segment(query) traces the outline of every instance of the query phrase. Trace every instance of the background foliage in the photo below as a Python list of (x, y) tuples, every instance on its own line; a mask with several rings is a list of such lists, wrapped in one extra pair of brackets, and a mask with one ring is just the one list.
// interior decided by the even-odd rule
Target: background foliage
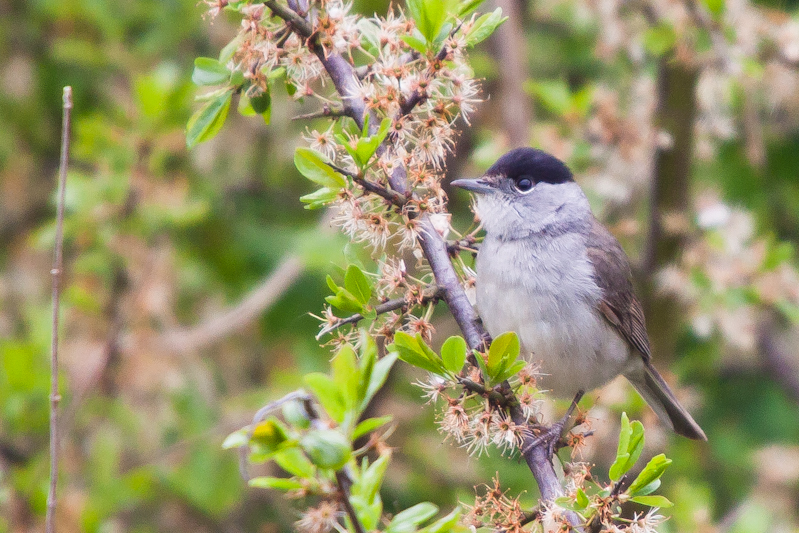
[[(293, 167), (294, 144), (305, 125), (288, 119), (305, 110), (276, 90), (270, 126), (235, 115), (216, 139), (187, 153), (183, 129), (195, 105), (191, 72), (195, 56), (215, 56), (236, 29), (221, 16), (210, 23), (194, 0), (119, 2), (103, 0), (11, 1), (0, 5), (0, 335), (0, 531), (39, 530), (43, 519), (47, 476), (47, 349), (49, 342), (49, 266), (62, 85), (74, 86), (75, 135), (68, 195), (64, 345), (63, 462), (59, 521), (63, 531), (287, 531), (298, 516), (271, 492), (245, 488), (233, 454), (220, 448), (224, 436), (248, 422), (256, 408), (298, 386), (305, 372), (328, 369), (328, 354), (313, 341), (319, 323), (306, 313), (319, 311), (328, 290), (323, 276), (329, 269), (366, 258), (298, 202), (311, 189)], [(701, 24), (689, 18), (682, 2), (545, 1), (501, 3), (512, 21), (471, 57), (490, 100), (480, 106), (448, 166), (450, 176), (476, 175), (511, 145), (533, 143), (570, 162), (601, 215), (641, 266), (639, 284), (648, 296), (649, 331), (655, 332), (657, 364), (679, 375), (682, 393), (710, 437), (706, 446), (669, 436), (628, 386), (619, 381), (591, 394), (595, 432), (580, 452), (606, 472), (614, 457), (619, 411), (634, 413), (646, 425), (648, 458), (666, 450), (674, 462), (665, 476), (663, 492), (675, 503), (667, 531), (796, 531), (799, 495), (799, 361), (795, 347), (799, 299), (794, 248), (799, 237), (797, 168), (799, 27), (793, 3), (700, 2)], [(446, 508), (473, 498), (473, 487), (495, 476), (518, 491), (533, 486), (527, 469), (495, 455), (473, 458), (442, 440), (413, 383), (421, 374), (397, 364), (370, 415), (394, 414), (397, 429), (389, 442), (396, 447), (382, 498), (389, 513), (428, 499)], [(679, 105), (692, 99), (676, 97), (664, 118), (684, 115), (689, 135), (668, 139), (658, 134), (658, 82), (670, 68), (675, 82), (665, 94), (697, 96), (694, 110)], [(694, 148), (685, 182), (657, 155), (687, 137)], [(664, 216), (664, 235), (679, 245), (652, 250), (650, 204)], [(466, 229), (472, 221), (466, 196), (451, 195), (456, 227)], [(685, 193), (685, 198), (650, 197), (653, 182)], [(439, 343), (456, 329), (442, 312), (434, 339)], [(356, 2), (356, 11), (386, 13), (386, 1)], [(681, 62), (701, 66), (679, 78)]]

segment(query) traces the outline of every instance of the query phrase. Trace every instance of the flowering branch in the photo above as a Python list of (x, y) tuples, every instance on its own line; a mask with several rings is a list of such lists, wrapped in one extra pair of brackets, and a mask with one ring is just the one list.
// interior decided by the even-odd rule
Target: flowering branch
[[(484, 350), (490, 340), (466, 294), (459, 277), (450, 259), (450, 252), (446, 241), (436, 229), (427, 213), (417, 219), (419, 229), (418, 242), (429, 264), (440, 292), (447, 304), (471, 349)], [(271, 0), (265, 3), (275, 14), (291, 25), (294, 30), (309, 40), (308, 45), (322, 63), (344, 103), (345, 112), (356, 121), (359, 127), (363, 127), (364, 103), (353, 96), (358, 93), (359, 81), (352, 67), (341, 55), (327, 51), (319, 47), (310, 24), (296, 13)], [(525, 459), (538, 483), (544, 501), (551, 501), (564, 493), (552, 466), (546, 445), (532, 446), (525, 454)], [(389, 175), (388, 180), (392, 190), (404, 196), (411, 195), (406, 167), (398, 164)], [(400, 115), (408, 114), (425, 99), (421, 91), (417, 90), (400, 107)], [(518, 409), (518, 402), (511, 402), (511, 415), (516, 424), (526, 423)], [(448, 53), (445, 45), (433, 60), (440, 62)], [(369, 182), (356, 180), (359, 185), (363, 186)], [(378, 191), (370, 191), (385, 197)], [(348, 171), (345, 175), (354, 176)]]
[[(374, 311), (377, 316), (393, 311), (400, 310), (406, 311), (410, 306), (417, 304), (404, 297), (387, 301), (375, 307)], [(357, 313), (348, 317), (339, 319), (324, 327), (315, 337), (318, 340), (325, 335), (343, 326), (356, 324), (365, 318), (362, 313)], [(438, 290), (436, 287), (429, 293), (423, 296), (419, 304), (424, 305), (430, 303), (436, 303), (439, 299), (443, 297), (443, 292)]]

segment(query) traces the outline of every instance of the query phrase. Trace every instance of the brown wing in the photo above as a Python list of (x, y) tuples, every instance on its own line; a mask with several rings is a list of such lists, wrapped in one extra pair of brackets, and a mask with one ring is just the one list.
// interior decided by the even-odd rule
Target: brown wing
[(621, 334), (625, 339), (643, 355), (644, 361), (650, 362), (651, 354), (642, 306), (635, 294), (632, 284), (630, 266), (626, 255), (618, 242), (601, 223), (593, 219), (588, 242), (587, 254), (596, 272), (596, 281), (603, 292), (603, 298), (599, 305), (599, 310), (603, 315)]

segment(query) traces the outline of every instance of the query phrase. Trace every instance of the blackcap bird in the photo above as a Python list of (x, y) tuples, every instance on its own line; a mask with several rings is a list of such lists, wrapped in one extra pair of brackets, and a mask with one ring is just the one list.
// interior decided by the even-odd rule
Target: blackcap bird
[(543, 151), (522, 147), (505, 154), (480, 179), (458, 179), (451, 184), (477, 194), (476, 210), (486, 232), (476, 260), (476, 300), (478, 311), (489, 334), (496, 336), (507, 331), (516, 331), (528, 360), (541, 362), (541, 386), (558, 396), (567, 397), (602, 386), (620, 374), (624, 375), (663, 421), (677, 433), (692, 439), (707, 440), (704, 432), (680, 403), (651, 362), (651, 355), (642, 306), (634, 292), (628, 258), (619, 243), (592, 214), (587, 198), (564, 163)]

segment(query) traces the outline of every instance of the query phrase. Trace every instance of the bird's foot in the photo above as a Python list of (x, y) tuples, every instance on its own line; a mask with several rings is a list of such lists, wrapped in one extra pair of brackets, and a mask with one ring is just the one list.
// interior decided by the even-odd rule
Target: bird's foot
[(577, 405), (584, 395), (584, 391), (579, 390), (566, 413), (560, 420), (549, 426), (538, 424), (530, 424), (530, 429), (538, 432), (532, 440), (525, 442), (521, 451), (524, 456), (531, 450), (536, 447), (546, 445), (547, 456), (551, 462), (558, 448), (564, 428), (569, 421)]

